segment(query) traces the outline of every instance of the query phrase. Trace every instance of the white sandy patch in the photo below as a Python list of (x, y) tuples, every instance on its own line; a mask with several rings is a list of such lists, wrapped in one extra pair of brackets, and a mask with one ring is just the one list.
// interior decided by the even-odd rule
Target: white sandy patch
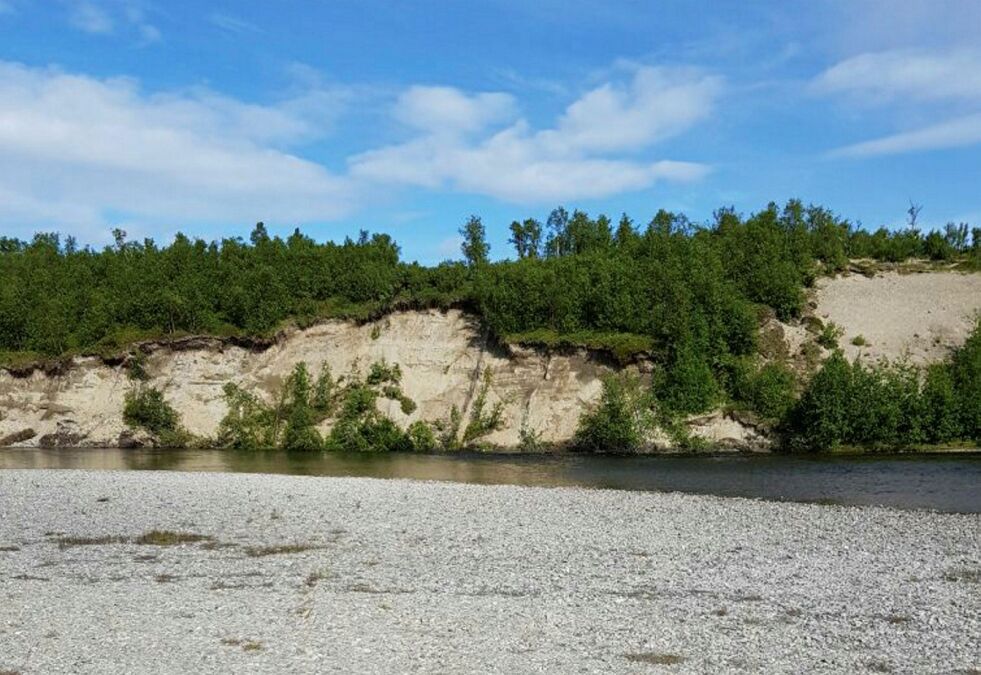
[[(819, 280), (818, 285), (816, 314), (825, 322), (831, 321), (845, 329), (839, 343), (850, 360), (859, 355), (866, 360), (909, 358), (911, 362), (921, 364), (942, 360), (953, 348), (962, 344), (970, 333), (981, 310), (981, 274), (966, 274), (951, 272), (939, 272), (901, 275), (893, 271), (871, 278), (855, 275)], [(868, 344), (856, 347), (851, 341), (858, 336), (864, 337)]]

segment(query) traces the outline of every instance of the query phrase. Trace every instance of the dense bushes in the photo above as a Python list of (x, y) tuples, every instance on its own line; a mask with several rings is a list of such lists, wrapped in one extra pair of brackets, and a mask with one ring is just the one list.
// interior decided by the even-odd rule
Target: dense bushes
[[(178, 235), (170, 246), (127, 241), (124, 232), (115, 231), (115, 244), (98, 252), (52, 234), (38, 234), (30, 243), (0, 237), (0, 364), (80, 352), (117, 353), (140, 339), (189, 333), (264, 336), (289, 320), (304, 326), (328, 315), (367, 320), (397, 308), (465, 306), (478, 313), (496, 338), (550, 346), (575, 345), (607, 350), (622, 363), (645, 351), (655, 362), (652, 392), (661, 412), (675, 416), (699, 412), (732, 399), (747, 404), (766, 418), (777, 418), (789, 406), (787, 372), (744, 369), (755, 352), (760, 307), (784, 320), (800, 316), (805, 290), (820, 273), (841, 270), (856, 256), (892, 262), (919, 256), (981, 268), (981, 229), (951, 224), (942, 232), (861, 230), (822, 208), (792, 200), (780, 209), (775, 204), (747, 217), (721, 208), (710, 223), (695, 226), (682, 215), (659, 210), (646, 226), (638, 228), (625, 214), (616, 226), (608, 217), (555, 209), (544, 224), (530, 219), (510, 225), (518, 260), (491, 262), (483, 222), (472, 216), (460, 230), (466, 262), (447, 262), (431, 268), (399, 261), (399, 249), (388, 235), (361, 233), (356, 241), (318, 244), (297, 231), (286, 239), (270, 236), (260, 222), (248, 238), (208, 243)], [(368, 414), (378, 396), (396, 399), (407, 414), (415, 404), (399, 394), (397, 381), (344, 383), (314, 381), (306, 371), (294, 373), (280, 401), (269, 407), (237, 390), (226, 391), (231, 411), (225, 434), (228, 445), (309, 447), (336, 444), (383, 448), (407, 443), (385, 421)], [(940, 406), (952, 389), (959, 401), (975, 379), (969, 360), (926, 378), (931, 405)], [(959, 429), (976, 428), (981, 409), (964, 402), (956, 417)], [(839, 429), (817, 444), (867, 436), (883, 443), (880, 432)], [(876, 393), (893, 375), (879, 372), (868, 383), (852, 371), (851, 378)], [(329, 415), (341, 416), (331, 438), (320, 438), (314, 428)], [(830, 324), (821, 340), (831, 349), (839, 338)], [(465, 420), (447, 420), (443, 424), (465, 434)], [(798, 407), (799, 416), (823, 414)], [(815, 389), (812, 404), (826, 405)], [(953, 423), (941, 415), (941, 430)], [(316, 392), (330, 384), (331, 395)]]
[(784, 429), (789, 448), (803, 450), (826, 450), (845, 445), (873, 448), (899, 448), (925, 444), (947, 444), (960, 441), (981, 442), (981, 322), (966, 344), (955, 352), (949, 361), (931, 366), (923, 371), (904, 364), (866, 365), (859, 361), (849, 364), (839, 351), (832, 354), (811, 381), (786, 418)]

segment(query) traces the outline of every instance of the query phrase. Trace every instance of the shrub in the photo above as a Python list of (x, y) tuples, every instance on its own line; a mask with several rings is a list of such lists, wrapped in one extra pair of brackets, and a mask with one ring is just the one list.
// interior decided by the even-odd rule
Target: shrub
[(816, 340), (819, 345), (829, 350), (838, 348), (838, 342), (844, 333), (843, 329), (833, 322), (829, 322), (823, 326)]
[(486, 368), (484, 372), (481, 387), (471, 407), (470, 419), (464, 430), (462, 441), (464, 446), (469, 446), (479, 439), (489, 434), (503, 426), (503, 419), (504, 401), (497, 401), (489, 412), (485, 410), (492, 379), (490, 369)]
[(949, 442), (962, 437), (961, 419), (957, 393), (951, 373), (951, 367), (947, 364), (934, 364), (928, 368), (922, 392), (922, 412), (924, 436), (928, 442), (937, 444)]
[(592, 452), (615, 451), (621, 452), (635, 450), (643, 446), (654, 427), (652, 407), (653, 401), (649, 393), (645, 392), (636, 376), (625, 373), (606, 376), (603, 380), (601, 397), (599, 403), (581, 416), (573, 445), (579, 450)]
[(852, 399), (852, 368), (840, 352), (834, 352), (815, 375), (790, 413), (790, 435), (791, 446), (797, 449), (834, 449), (851, 436), (849, 407)]
[(855, 346), (867, 346), (869, 343), (863, 335), (858, 335), (851, 339), (851, 344)]
[(271, 449), (278, 446), (278, 417), (275, 411), (252, 394), (246, 392), (233, 383), (227, 383), (222, 390), (228, 411), (219, 424), (216, 443), (219, 447), (243, 450)]
[(128, 425), (135, 428), (141, 428), (157, 436), (163, 433), (177, 431), (179, 427), (179, 415), (165, 400), (161, 391), (152, 387), (142, 387), (134, 391), (128, 392), (125, 397), (123, 416), (124, 422)]
[(438, 442), (434, 433), (430, 425), (420, 419), (410, 425), (407, 431), (408, 436), (413, 450), (417, 452), (431, 452), (438, 448)]
[(981, 318), (979, 318), (974, 330), (963, 346), (955, 351), (950, 362), (950, 371), (958, 403), (961, 431), (965, 438), (981, 441)]
[(782, 420), (795, 402), (795, 376), (786, 366), (776, 363), (770, 363), (757, 370), (742, 373), (738, 376), (740, 380), (736, 385), (736, 395), (762, 417), (771, 420)]

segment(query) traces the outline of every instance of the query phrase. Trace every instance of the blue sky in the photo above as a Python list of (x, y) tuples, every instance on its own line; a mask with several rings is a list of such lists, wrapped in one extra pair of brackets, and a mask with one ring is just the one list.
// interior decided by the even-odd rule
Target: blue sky
[(112, 226), (167, 242), (178, 230), (208, 239), (246, 234), (259, 219), (281, 234), (298, 225), (317, 239), (340, 239), (363, 228), (394, 234), (407, 258), (430, 262), (458, 256), (456, 230), (471, 212), (484, 218), (495, 257), (508, 255), (507, 224), (514, 218), (544, 217), (556, 205), (647, 221), (659, 207), (682, 211), (698, 222), (725, 204), (746, 212), (793, 197), (825, 205), (866, 227), (899, 226), (911, 199), (923, 205), (921, 223), (929, 227), (953, 220), (981, 224), (981, 3), (974, 0), (814, 0), (810, 2), (511, 0), (416, 2), (370, 0), (191, 2), (176, 0), (0, 0), (0, 232), (25, 238), (38, 230), (57, 230), (93, 244), (106, 243)]

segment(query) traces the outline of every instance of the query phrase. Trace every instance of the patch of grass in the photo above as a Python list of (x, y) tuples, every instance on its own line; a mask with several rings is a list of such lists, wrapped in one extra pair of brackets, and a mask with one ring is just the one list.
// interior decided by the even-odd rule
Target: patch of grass
[(981, 583), (981, 570), (975, 569), (957, 569), (951, 570), (944, 574), (943, 579), (946, 581), (950, 581), (954, 582), (961, 581), (971, 583)]
[(628, 653), (623, 655), (627, 660), (636, 663), (640, 663), (654, 665), (676, 665), (681, 663), (686, 659), (679, 655), (668, 653), (642, 652), (644, 653)]
[(862, 335), (858, 335), (851, 339), (851, 344), (855, 346), (866, 346), (869, 344), (866, 338)]
[(549, 329), (540, 329), (520, 333), (516, 333), (505, 336), (505, 342), (533, 347), (543, 347), (547, 349), (582, 348), (607, 352), (613, 355), (616, 360), (622, 364), (628, 363), (638, 356), (651, 353), (654, 344), (650, 337), (638, 334), (591, 331), (582, 331), (562, 333)]
[(170, 546), (208, 541), (213, 540), (209, 536), (192, 533), (166, 530), (150, 530), (133, 541), (141, 545)]
[(296, 554), (320, 548), (320, 547), (309, 544), (298, 544), (291, 544), (251, 547), (245, 548), (245, 553), (250, 557), (263, 557), (275, 555)]
[(241, 647), (242, 650), (246, 652), (253, 652), (262, 650), (263, 646), (261, 642), (257, 640), (232, 638), (222, 638), (220, 641), (222, 645), (232, 647)]
[(211, 551), (238, 547), (238, 544), (229, 542), (221, 542), (213, 539), (209, 539), (203, 543), (200, 548), (204, 550)]

